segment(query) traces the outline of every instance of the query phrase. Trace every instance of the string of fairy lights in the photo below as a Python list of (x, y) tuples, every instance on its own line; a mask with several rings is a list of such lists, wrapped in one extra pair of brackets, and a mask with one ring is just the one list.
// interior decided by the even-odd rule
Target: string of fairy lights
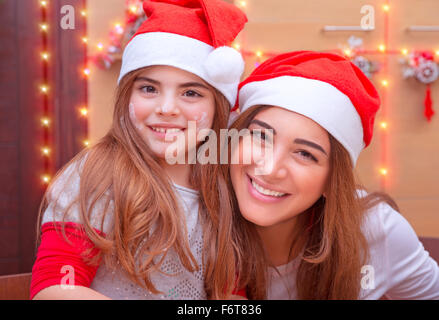
[(40, 26), (42, 43), (42, 50), (41, 54), (42, 66), (42, 83), (40, 86), (40, 90), (43, 95), (43, 102), (41, 123), (43, 127), (43, 143), (41, 150), (43, 157), (43, 174), (41, 178), (44, 183), (49, 183), (50, 179), (50, 171), (51, 163), (50, 159), (51, 151), (49, 138), (50, 134), (51, 120), (49, 106), (49, 77), (48, 73), (49, 69), (49, 61), (50, 55), (48, 51), (48, 38), (49, 26), (47, 20), (47, 13), (48, 1), (44, 0), (40, 0), (41, 12), (41, 22)]
[[(50, 3), (50, 0), (38, 0), (39, 2), (41, 17), (39, 28), (41, 33), (41, 40), (42, 42), (40, 55), (41, 59), (42, 73), (41, 83), (39, 89), (42, 96), (42, 109), (40, 123), (41, 121), (43, 139), (41, 147), (41, 154), (43, 158), (43, 167), (41, 176), (41, 180), (44, 185), (50, 183), (53, 172), (53, 161), (51, 157), (53, 153), (52, 140), (52, 136), (53, 132), (52, 127), (54, 122), (52, 115), (52, 99), (49, 73), (51, 65), (51, 55), (49, 43), (50, 27), (48, 16)], [(81, 117), (87, 118), (88, 113), (88, 109), (86, 105), (78, 107), (78, 112)], [(86, 63), (86, 65), (82, 71), (86, 81), (90, 73)], [(86, 11), (84, 8), (81, 12), (81, 16), (85, 18), (86, 16)], [(86, 148), (89, 144), (89, 142), (87, 139), (82, 142)], [(87, 37), (82, 37), (83, 41)]]

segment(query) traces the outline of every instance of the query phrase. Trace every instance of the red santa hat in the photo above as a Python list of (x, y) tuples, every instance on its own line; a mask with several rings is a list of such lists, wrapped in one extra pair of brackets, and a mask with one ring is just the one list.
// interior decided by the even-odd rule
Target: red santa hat
[(239, 85), (239, 107), (241, 112), (254, 105), (269, 105), (281, 107), (303, 115), (313, 120), (325, 129), (346, 148), (349, 153), (354, 167), (361, 151), (370, 144), (373, 132), (374, 119), (380, 104), (380, 99), (377, 91), (373, 85), (360, 69), (348, 60), (336, 54), (307, 51), (299, 51), (279, 55), (266, 61), (253, 71), (251, 75)]
[(220, 91), (233, 106), (237, 97), (237, 87), (244, 69), (244, 62), (240, 53), (229, 46), (244, 26), (247, 21), (245, 14), (233, 5), (220, 0), (144, 0), (143, 6), (147, 19), (141, 26), (127, 45), (123, 54), (122, 65), (118, 82), (129, 72), (145, 67), (155, 65), (164, 65), (176, 67), (195, 74)]

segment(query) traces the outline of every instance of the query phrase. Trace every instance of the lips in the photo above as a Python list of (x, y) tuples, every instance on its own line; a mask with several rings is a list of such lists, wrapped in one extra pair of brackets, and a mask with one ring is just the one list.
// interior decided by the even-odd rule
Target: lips
[[(248, 189), (250, 194), (255, 198), (264, 202), (275, 202), (283, 200), (291, 194), (282, 192), (269, 187), (264, 183), (256, 179), (246, 175), (248, 182)], [(260, 185), (263, 184), (264, 186)]]
[(253, 187), (259, 192), (265, 195), (271, 196), (278, 197), (285, 195), (285, 193), (281, 193), (273, 190), (266, 189), (261, 186), (254, 181), (256, 180), (251, 180), (252, 184)]

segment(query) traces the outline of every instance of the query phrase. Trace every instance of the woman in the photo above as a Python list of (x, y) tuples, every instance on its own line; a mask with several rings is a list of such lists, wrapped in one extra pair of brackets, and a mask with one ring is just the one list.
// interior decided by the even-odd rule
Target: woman
[[(196, 164), (189, 155), (202, 146), (206, 137), (198, 133), (208, 129), (219, 135), (220, 128), (226, 128), (231, 105), (235, 103), (239, 81), (244, 67), (240, 54), (229, 46), (248, 20), (241, 11), (232, 5), (219, 0), (203, 1), (143, 1), (147, 18), (125, 49), (117, 92), (112, 128), (96, 145), (82, 152), (61, 170), (48, 190), (41, 208), (38, 230), (41, 235), (37, 258), (32, 271), (31, 299), (198, 299), (230, 297), (235, 281), (236, 254), (233, 243), (230, 239), (231, 211), (227, 201), (220, 203), (220, 195), (226, 195), (227, 187), (216, 166)], [(175, 152), (191, 158), (181, 163), (171, 163)], [(199, 141), (192, 141), (189, 136), (194, 135)], [(191, 122), (196, 130), (191, 132)]]
[[(410, 225), (397, 211), (396, 205), (388, 196), (378, 193), (368, 193), (358, 187), (354, 178), (353, 169), (361, 150), (369, 145), (372, 137), (374, 118), (380, 103), (378, 93), (366, 76), (353, 64), (338, 55), (306, 51), (283, 54), (268, 60), (257, 68), (239, 87), (239, 100), (240, 114), (231, 127), (239, 130), (248, 129), (251, 139), (245, 135), (233, 150), (229, 181), (235, 192), (236, 227), (235, 233), (246, 258), (240, 274), (240, 285), (246, 287), (249, 299), (380, 299), (383, 295), (398, 299), (439, 299), (439, 267), (424, 249)], [(255, 152), (255, 146), (264, 147), (265, 152)], [(252, 159), (245, 164), (244, 158)]]

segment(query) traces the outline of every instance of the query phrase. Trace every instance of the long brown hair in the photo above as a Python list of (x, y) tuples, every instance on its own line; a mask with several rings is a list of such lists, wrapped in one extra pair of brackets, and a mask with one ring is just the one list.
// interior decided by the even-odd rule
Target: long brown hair
[[(362, 198), (357, 193), (360, 186), (356, 183), (349, 154), (343, 146), (329, 134), (331, 148), (330, 163), (330, 171), (325, 194), (309, 209), (297, 216), (297, 221), (293, 235), (294, 243), (290, 250), (290, 259), (299, 254), (300, 261), (297, 273), (296, 286), (299, 299), (358, 299), (361, 286), (361, 268), (369, 259), (368, 243), (361, 227), (367, 210), (382, 201), (388, 202), (394, 209), (398, 210), (397, 206), (389, 196), (383, 193), (371, 193)], [(240, 265), (240, 287), (246, 287), (249, 299), (267, 299), (267, 268), (270, 264), (265, 253), (263, 244), (257, 233), (253, 224), (242, 217), (236, 197), (233, 197), (234, 223), (237, 243), (245, 254)], [(252, 119), (260, 112), (271, 106), (255, 106), (242, 113), (235, 121), (230, 128), (240, 130), (247, 127)], [(229, 176), (227, 180), (230, 189), (234, 190)]]
[[(151, 274), (159, 268), (168, 249), (172, 247), (178, 255), (184, 267), (193, 272), (199, 267), (189, 247), (188, 238), (183, 216), (169, 179), (159, 164), (158, 160), (150, 151), (130, 120), (128, 106), (135, 78), (144, 70), (140, 69), (127, 74), (121, 81), (117, 89), (112, 126), (106, 135), (95, 145), (81, 152), (60, 170), (51, 184), (73, 163), (83, 163), (81, 169), (79, 198), (71, 199), (71, 203), (64, 213), (63, 221), (74, 204), (79, 206), (80, 219), (87, 236), (99, 250), (99, 254), (86, 262), (96, 265), (103, 259), (110, 268), (119, 264), (133, 281), (154, 293), (159, 293), (151, 281)], [(204, 251), (203, 261), (206, 291), (209, 298), (224, 298), (233, 290), (229, 285), (235, 282), (236, 248), (230, 233), (232, 214), (230, 201), (224, 175), (219, 174), (221, 169), (215, 164), (195, 165), (191, 166), (190, 181), (194, 189), (199, 191), (199, 214), (203, 229)], [(211, 86), (210, 88), (214, 93), (216, 107), (212, 130), (219, 136), (220, 129), (227, 127), (230, 105), (224, 96)], [(95, 206), (101, 201), (105, 201), (101, 226), (102, 231), (108, 208), (112, 205), (113, 223), (112, 230), (103, 237), (92, 228), (92, 213)], [(50, 185), (40, 207), (37, 234), (40, 235), (41, 219), (48, 204), (47, 194), (50, 190)], [(143, 261), (137, 261), (137, 255), (148, 257)], [(156, 258), (162, 253), (161, 259)]]

